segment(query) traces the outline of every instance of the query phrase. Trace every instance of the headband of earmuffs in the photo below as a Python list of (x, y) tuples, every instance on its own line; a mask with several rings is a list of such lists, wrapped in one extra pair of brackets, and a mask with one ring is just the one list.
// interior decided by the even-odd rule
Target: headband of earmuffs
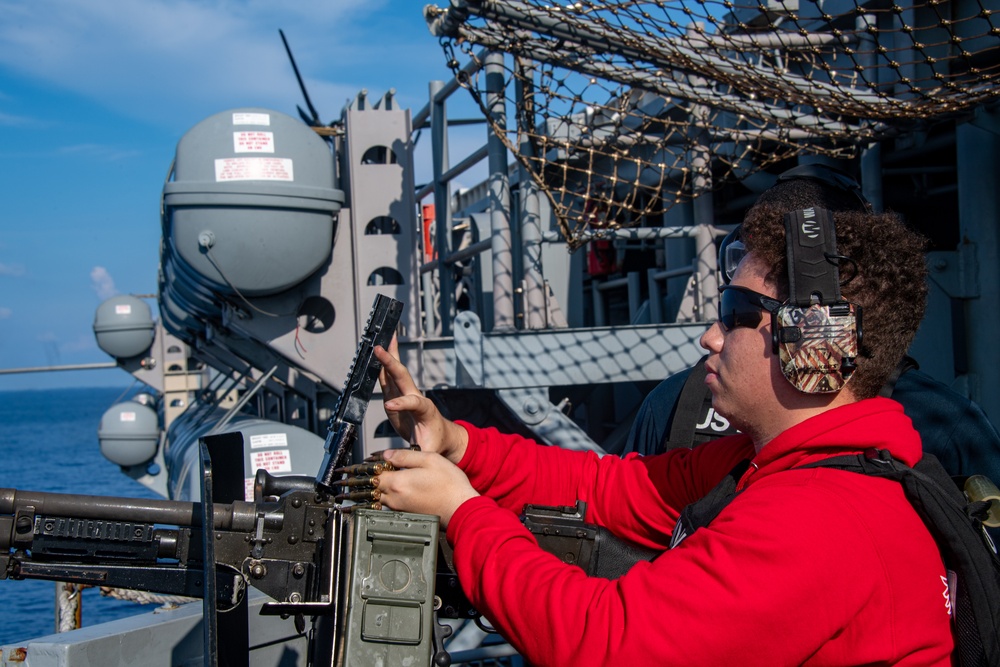
[(816, 303), (827, 305), (840, 301), (839, 269), (837, 263), (830, 260), (837, 255), (835, 230), (833, 216), (828, 210), (812, 207), (787, 213), (784, 218), (786, 236), (786, 255), (790, 303), (803, 307)]

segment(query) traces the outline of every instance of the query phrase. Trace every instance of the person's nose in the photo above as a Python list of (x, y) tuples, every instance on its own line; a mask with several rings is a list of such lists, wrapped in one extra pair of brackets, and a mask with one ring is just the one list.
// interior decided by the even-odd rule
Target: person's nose
[(723, 343), (724, 337), (720, 323), (717, 321), (712, 324), (700, 338), (699, 343), (702, 348), (710, 352), (717, 353), (721, 351)]

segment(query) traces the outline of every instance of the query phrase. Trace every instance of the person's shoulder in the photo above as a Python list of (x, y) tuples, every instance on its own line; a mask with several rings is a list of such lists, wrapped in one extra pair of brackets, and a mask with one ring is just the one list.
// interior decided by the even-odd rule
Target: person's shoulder
[(711, 462), (715, 465), (730, 469), (743, 459), (752, 459), (756, 453), (751, 439), (744, 434), (738, 433), (733, 435), (725, 436), (703, 443), (693, 448), (680, 450), (688, 453), (694, 460)]
[(687, 380), (693, 371), (693, 367), (685, 369), (666, 378), (656, 385), (647, 396), (645, 402), (654, 402), (659, 405), (673, 405), (681, 392)]
[(902, 404), (905, 412), (911, 419), (925, 441), (936, 438), (948, 442), (959, 436), (964, 438), (994, 441), (1000, 439), (995, 428), (978, 404), (966, 396), (956, 391), (924, 372), (917, 370), (911, 370), (901, 375), (892, 394), (892, 398)]
[(893, 390), (891, 397), (904, 405), (925, 403), (929, 404), (949, 406), (963, 410), (973, 403), (970, 399), (953, 390), (944, 383), (917, 369), (912, 369), (900, 375)]

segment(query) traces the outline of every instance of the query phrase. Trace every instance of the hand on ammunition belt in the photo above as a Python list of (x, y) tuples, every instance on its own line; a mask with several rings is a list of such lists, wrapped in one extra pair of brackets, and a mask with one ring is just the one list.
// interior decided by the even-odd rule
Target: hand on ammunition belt
[(345, 478), (334, 482), (334, 486), (340, 487), (345, 491), (334, 497), (335, 501), (340, 502), (347, 500), (358, 503), (343, 510), (350, 511), (357, 509), (382, 509), (382, 505), (379, 501), (381, 494), (379, 488), (379, 474), (384, 471), (396, 469), (392, 464), (381, 459), (380, 451), (362, 463), (338, 468), (334, 472), (338, 474), (347, 474)]
[[(343, 492), (335, 496), (334, 500), (338, 502), (351, 501), (357, 504), (342, 509), (348, 512), (358, 509), (370, 509), (381, 510), (384, 506), (379, 502), (382, 492), (378, 489), (380, 481), (379, 476), (380, 472), (398, 470), (392, 464), (384, 459), (384, 450), (374, 452), (366, 458), (364, 462), (335, 469), (336, 474), (347, 474), (346, 478), (334, 482), (332, 486), (341, 487)], [(420, 446), (412, 443), (409, 448), (415, 451), (420, 451)]]

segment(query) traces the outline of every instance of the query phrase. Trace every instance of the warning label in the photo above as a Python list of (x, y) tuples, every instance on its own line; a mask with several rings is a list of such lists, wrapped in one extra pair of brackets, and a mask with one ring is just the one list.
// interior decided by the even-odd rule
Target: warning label
[(248, 113), (242, 112), (233, 114), (233, 125), (255, 125), (270, 126), (270, 115), (265, 113)]
[(291, 472), (290, 454), (288, 449), (276, 449), (256, 452), (251, 452), (250, 456), (252, 470), (264, 469), (271, 473)]
[(136, 413), (133, 411), (124, 411), (120, 413), (120, 422), (136, 422)]
[(288, 447), (287, 436), (285, 433), (273, 433), (269, 434), (250, 435), (250, 444), (252, 449), (268, 447), (274, 448), (277, 447)]
[(234, 153), (274, 153), (274, 136), (272, 132), (260, 131), (241, 131), (233, 133), (234, 149)]
[(293, 160), (285, 158), (224, 158), (215, 160), (216, 182), (229, 181), (263, 180), (282, 181), (294, 181)]
[(126, 315), (131, 314), (131, 304), (115, 304), (115, 313), (119, 315)]

